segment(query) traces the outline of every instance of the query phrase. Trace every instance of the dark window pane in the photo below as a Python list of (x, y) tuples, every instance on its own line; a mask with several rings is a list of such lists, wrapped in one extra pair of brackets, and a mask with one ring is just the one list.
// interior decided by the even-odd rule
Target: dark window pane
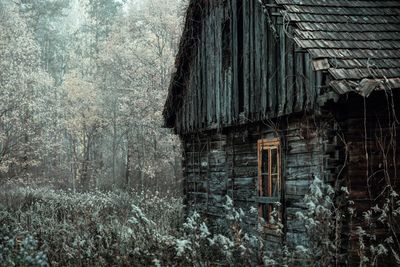
[(271, 176), (272, 180), (271, 182), (272, 186), (272, 192), (271, 196), (274, 197), (278, 197), (280, 196), (279, 187), (278, 175), (274, 174)]
[(268, 150), (262, 150), (262, 188), (263, 196), (267, 196), (269, 191), (269, 185), (268, 181), (269, 177), (268, 176), (268, 163), (269, 155)]
[(278, 150), (276, 148), (272, 148), (274, 149), (271, 149), (271, 174), (278, 174)]
[(271, 196), (274, 197), (279, 197), (280, 193), (279, 190), (279, 170), (278, 153), (278, 149), (274, 148), (275, 149), (271, 149)]

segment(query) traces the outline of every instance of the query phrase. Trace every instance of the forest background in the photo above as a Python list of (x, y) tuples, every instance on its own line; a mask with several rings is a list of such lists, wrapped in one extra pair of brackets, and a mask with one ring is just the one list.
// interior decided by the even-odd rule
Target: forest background
[(0, 6), (0, 181), (18, 181), (26, 184), (41, 183), (75, 191), (95, 189), (107, 190), (120, 188), (157, 191), (172, 194), (180, 194), (180, 151), (178, 139), (167, 129), (162, 128), (162, 112), (174, 60), (178, 45), (185, 7), (185, 3), (180, 0), (129, 0), (1, 0)]

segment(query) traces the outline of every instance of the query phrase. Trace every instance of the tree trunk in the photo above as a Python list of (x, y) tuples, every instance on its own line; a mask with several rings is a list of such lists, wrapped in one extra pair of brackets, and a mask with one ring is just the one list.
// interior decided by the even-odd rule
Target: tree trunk
[(127, 142), (127, 148), (126, 161), (125, 178), (125, 182), (127, 189), (130, 189), (131, 185), (130, 176), (130, 168), (131, 156), (130, 143), (130, 139), (128, 135)]
[(84, 154), (82, 164), (81, 181), (83, 189), (83, 190), (87, 190), (89, 189), (90, 181), (90, 177), (88, 172), (89, 168), (90, 154), (90, 138), (88, 137), (86, 138), (85, 139)]
[[(116, 184), (116, 159), (117, 141), (117, 134), (116, 115), (116, 105), (117, 104), (113, 103), (113, 124), (112, 151), (112, 176), (113, 184)], [(129, 154), (129, 142), (128, 144), (128, 156)]]

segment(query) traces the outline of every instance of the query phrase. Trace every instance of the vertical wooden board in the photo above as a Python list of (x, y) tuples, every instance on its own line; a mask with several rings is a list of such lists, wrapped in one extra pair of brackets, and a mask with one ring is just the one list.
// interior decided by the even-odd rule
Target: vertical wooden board
[(231, 86), (228, 90), (228, 102), (227, 100), (228, 106), (228, 123), (231, 124), (234, 116), (236, 116), (239, 112), (239, 104), (237, 100), (239, 95), (238, 86), (238, 56), (239, 58), (238, 51), (238, 40), (237, 31), (238, 27), (237, 8), (237, 0), (231, 0), (229, 8), (229, 15), (232, 19), (231, 20), (231, 33), (232, 39), (231, 43), (232, 53), (232, 59)]
[(262, 111), (261, 105), (262, 101), (262, 47), (263, 36), (262, 31), (262, 9), (260, 3), (256, 0), (254, 7), (255, 19), (254, 17), (255, 23), (254, 22), (255, 36), (255, 79), (256, 77), (255, 84), (255, 109), (256, 115), (255, 119), (258, 120), (261, 118), (260, 115)]
[(268, 97), (268, 103), (270, 113), (268, 117), (272, 117), (276, 115), (277, 91), (277, 75), (278, 77), (277, 68), (277, 42), (274, 36), (270, 27), (268, 27), (268, 45), (267, 49), (268, 53), (267, 59), (268, 57), (268, 89), (267, 93)]
[(204, 15), (203, 16), (203, 27), (202, 34), (203, 32), (202, 41), (202, 69), (203, 73), (202, 82), (202, 90), (203, 98), (202, 96), (203, 106), (203, 126), (204, 128), (207, 124), (207, 111), (208, 107), (207, 90), (207, 56), (206, 52), (207, 50), (206, 46), (207, 38), (207, 25), (206, 20), (207, 12), (205, 8), (203, 11)]
[[(225, 118), (224, 123), (226, 124), (230, 124), (230, 100), (231, 102), (230, 96), (229, 96), (232, 89), (229, 86), (228, 79), (230, 78), (229, 73), (232, 70), (233, 66), (233, 61), (234, 60), (230, 59), (231, 65), (227, 70), (224, 70), (224, 114)], [(230, 57), (232, 57), (233, 51), (232, 42), (233, 38), (232, 27), (232, 21), (233, 19), (231, 15), (231, 8), (230, 1), (227, 1), (225, 7), (224, 5), (223, 15), (225, 20), (229, 19), (230, 23), (230, 27), (231, 31), (230, 30), (229, 43), (230, 50), (231, 52)]]
[(311, 95), (310, 93), (311, 101), (311, 109), (314, 110), (316, 102), (316, 97), (315, 97), (317, 93), (317, 88), (315, 87), (316, 83), (317, 76), (313, 68), (312, 63), (312, 59), (309, 55), (308, 64), (310, 71), (310, 83)]
[(188, 119), (187, 126), (188, 124), (188, 129), (191, 130), (192, 118), (192, 92), (193, 94), (192, 85), (192, 70), (190, 69), (188, 70), (189, 74), (188, 81), (186, 87), (187, 92), (186, 93), (187, 96), (186, 101), (188, 109)]
[(200, 73), (200, 88), (201, 108), (200, 113), (201, 121), (200, 125), (204, 125), (204, 107), (205, 103), (204, 92), (205, 89), (204, 80), (205, 75), (204, 70), (204, 62), (205, 64), (204, 57), (204, 22), (202, 21), (201, 23), (202, 25), (200, 41), (200, 49), (199, 47), (200, 53), (199, 61)]
[(196, 63), (197, 59), (197, 49), (196, 47), (193, 51), (192, 70), (192, 76), (193, 74), (192, 83), (192, 91), (193, 89), (192, 98), (192, 112), (193, 112), (192, 116), (193, 120), (192, 125), (193, 129), (197, 129), (197, 67)]
[(322, 85), (322, 71), (313, 71), (313, 72), (315, 75), (314, 91), (314, 95), (315, 103), (317, 103), (317, 99), (320, 93), (320, 89)]
[(231, 0), (226, 2), (227, 3), (225, 7), (224, 12), (225, 19), (230, 21), (230, 28), (229, 45), (231, 53), (230, 52), (230, 57), (231, 66), (226, 70), (225, 75), (225, 94), (226, 100), (225, 98), (226, 112), (226, 122), (229, 126), (232, 122), (232, 114), (234, 111), (234, 105), (233, 99), (235, 95), (235, 90), (234, 86), (237, 86), (237, 76), (233, 77), (232, 73), (237, 67), (237, 48), (236, 44), (237, 32), (236, 28), (237, 23), (236, 18), (236, 11), (234, 11), (236, 4), (236, 0)]
[(232, 98), (233, 92), (232, 94), (233, 89), (232, 80), (233, 80), (232, 75), (232, 68), (233, 70), (232, 66), (226, 73), (226, 81), (225, 86), (226, 84), (226, 94), (227, 98), (226, 100), (226, 104), (227, 118), (226, 122), (229, 126), (232, 122)]
[(302, 53), (298, 52), (296, 53), (295, 54), (295, 67), (296, 83), (296, 87), (295, 112), (303, 111), (304, 107), (304, 92), (305, 94), (304, 85), (304, 79), (305, 75), (304, 70), (304, 58)]
[(201, 114), (202, 107), (201, 90), (202, 92), (201, 83), (201, 67), (200, 63), (201, 57), (201, 44), (198, 44), (197, 47), (196, 67), (196, 82), (197, 102), (197, 128), (201, 128), (201, 119), (202, 121)]
[[(225, 126), (226, 118), (226, 101), (225, 80), (225, 72), (223, 64), (224, 57), (223, 50), (223, 49), (221, 45), (220, 53), (221, 57), (220, 58), (221, 62), (220, 75), (220, 86), (221, 90), (220, 95), (221, 103), (220, 110), (221, 116), (220, 114), (221, 120), (221, 124)], [(220, 23), (219, 21), (220, 27), (220, 40), (224, 39), (223, 34), (223, 26), (225, 23), (225, 15), (224, 11), (226, 7), (226, 5), (222, 3), (220, 9)]]
[(309, 54), (307, 53), (305, 53), (304, 58), (305, 56), (306, 75), (307, 80), (308, 78), (307, 87), (307, 99), (309, 104), (307, 108), (309, 109), (313, 109), (314, 107), (315, 101), (314, 103), (315, 97), (314, 99), (315, 81), (315, 74), (312, 68), (311, 58)]
[[(196, 129), (196, 128), (195, 124), (197, 120), (196, 111), (197, 96), (196, 83), (196, 69), (195, 60), (192, 61), (191, 72), (191, 92), (192, 90), (191, 97), (191, 121), (191, 130)], [(194, 50), (193, 57), (194, 59), (196, 56), (196, 50)]]
[(304, 53), (303, 55), (304, 65), (304, 69), (305, 87), (305, 107), (307, 110), (310, 109), (311, 105), (311, 101), (310, 94), (311, 96), (310, 79), (310, 67), (309, 60), (310, 58), (308, 53)]
[[(221, 116), (221, 125), (225, 125), (227, 121), (227, 107), (226, 103), (227, 99), (226, 92), (226, 74), (227, 70), (224, 69), (223, 62), (225, 55), (221, 44), (221, 64), (220, 74), (221, 80), (220, 78), (220, 83), (221, 93), (220, 91), (221, 99), (221, 104), (220, 108)], [(221, 4), (220, 15), (220, 33), (221, 43), (224, 38), (223, 36), (224, 34), (224, 27), (226, 19), (225, 14), (227, 6), (227, 2)]]
[(226, 78), (226, 74), (227, 70), (223, 63), (227, 55), (223, 54), (226, 52), (223, 49), (224, 44), (225, 40), (224, 33), (225, 22), (227, 18), (225, 13), (226, 11), (227, 4), (222, 3), (220, 9), (219, 15), (220, 19), (219, 20), (220, 31), (219, 38), (221, 43), (220, 50), (220, 71), (220, 82), (219, 80), (221, 90), (220, 95), (220, 116), (221, 126), (226, 124), (227, 120), (227, 99)]
[(214, 83), (215, 75), (214, 62), (215, 64), (214, 45), (215, 41), (213, 23), (214, 16), (213, 12), (212, 1), (209, 1), (208, 6), (209, 4), (208, 29), (208, 59), (209, 65), (208, 72), (209, 86), (208, 86), (210, 103), (209, 116), (208, 126), (210, 126), (214, 119), (215, 111), (215, 90)]
[(243, 1), (243, 30), (244, 28), (243, 35), (243, 67), (244, 77), (243, 81), (244, 103), (244, 112), (246, 117), (248, 117), (249, 111), (249, 98), (250, 72), (250, 68), (249, 70), (250, 64), (249, 60), (250, 58), (250, 50), (249, 52), (250, 46), (250, 38), (249, 31), (250, 23), (249, 5), (249, 1)]
[(192, 102), (192, 84), (191, 69), (188, 70), (188, 75), (186, 85), (186, 93), (185, 91), (186, 96), (187, 112), (188, 112), (187, 117), (187, 127), (190, 132), (192, 119), (191, 120), (192, 114), (191, 110)]
[(222, 113), (222, 122), (225, 126), (228, 122), (228, 86), (227, 82), (228, 74), (228, 70), (223, 70), (222, 73), (223, 80), (221, 81), (223, 82), (222, 87), (223, 88), (222, 95), (222, 102), (223, 106), (221, 107)]
[(207, 2), (206, 7), (207, 16), (205, 17), (206, 33), (206, 39), (205, 37), (206, 46), (205, 50), (206, 56), (206, 90), (207, 108), (206, 112), (207, 116), (206, 124), (207, 128), (211, 123), (212, 119), (212, 86), (211, 81), (213, 73), (211, 67), (211, 60), (212, 62), (211, 53), (211, 44), (213, 40), (211, 36), (211, 32), (210, 17), (211, 16), (209, 2)]
[(260, 61), (261, 59), (261, 80), (262, 78), (261, 87), (261, 104), (262, 118), (264, 118), (266, 114), (268, 105), (268, 93), (267, 95), (268, 89), (267, 79), (268, 77), (268, 60), (267, 53), (268, 45), (267, 22), (266, 17), (262, 9), (261, 11), (261, 23), (260, 27), (261, 37), (262, 37), (260, 41), (261, 43), (261, 56)]
[(207, 54), (208, 60), (208, 92), (209, 104), (210, 104), (209, 108), (207, 112), (209, 113), (208, 118), (208, 126), (210, 126), (213, 120), (214, 116), (214, 107), (215, 109), (214, 102), (215, 97), (214, 90), (214, 82), (215, 70), (213, 69), (213, 65), (215, 60), (214, 51), (214, 44), (215, 40), (214, 38), (213, 19), (214, 17), (212, 5), (212, 1), (208, 1), (208, 10), (209, 14), (207, 18), (208, 24), (207, 30), (208, 30)]
[(196, 76), (197, 70), (196, 60), (197, 54), (197, 49), (195, 48), (192, 53), (193, 55), (192, 63), (191, 67), (192, 77), (192, 113), (193, 111), (192, 116), (193, 119), (192, 124), (192, 129), (196, 129), (197, 117), (197, 108), (196, 110), (197, 102), (197, 92), (196, 88), (197, 84), (197, 80)]
[(202, 106), (202, 125), (205, 126), (207, 121), (207, 106), (208, 108), (207, 101), (207, 68), (206, 47), (206, 24), (205, 19), (206, 13), (207, 12), (203, 11), (204, 15), (203, 14), (202, 27), (201, 48), (201, 62), (200, 62), (202, 69), (202, 75), (201, 82), (202, 86), (201, 90)]
[(286, 78), (287, 80), (286, 74), (287, 76), (286, 67), (286, 55), (287, 51), (286, 46), (286, 35), (284, 31), (283, 24), (279, 24), (277, 28), (278, 28), (279, 34), (279, 60), (278, 65), (279, 73), (279, 77), (278, 96), (279, 100), (278, 115), (282, 115), (285, 114), (286, 97)]
[(210, 33), (212, 40), (211, 45), (210, 43), (211, 49), (210, 53), (211, 65), (211, 97), (212, 115), (212, 119), (211, 123), (216, 121), (216, 84), (216, 76), (217, 68), (216, 64), (218, 60), (217, 57), (216, 53), (217, 49), (216, 44), (216, 33), (217, 35), (216, 26), (216, 9), (215, 2), (211, 2), (210, 9), (211, 7), (210, 21), (211, 25), (210, 26)]
[(189, 132), (190, 128), (190, 105), (189, 107), (190, 103), (190, 95), (188, 94), (186, 94), (185, 106), (186, 110), (186, 121), (185, 125), (186, 129), (186, 132)]
[(255, 28), (254, 23), (255, 25), (255, 20), (254, 0), (249, 0), (249, 55), (249, 107), (248, 112), (249, 110), (248, 118), (254, 119), (253, 118), (254, 111), (255, 105), (255, 91), (257, 90), (255, 87), (255, 78), (256, 80), (255, 73)]
[(293, 109), (294, 101), (294, 89), (295, 85), (294, 80), (294, 42), (291, 36), (293, 36), (293, 28), (289, 26), (286, 30), (287, 30), (289, 37), (286, 38), (287, 57), (286, 64), (286, 75), (287, 79), (286, 83), (287, 93), (286, 114), (288, 114), (292, 113)]
[(216, 121), (218, 125), (218, 127), (221, 127), (221, 123), (220, 119), (222, 118), (221, 109), (221, 87), (222, 81), (221, 77), (222, 69), (222, 32), (221, 34), (222, 28), (221, 9), (221, 5), (218, 3), (215, 9), (216, 18), (215, 22), (216, 21), (215, 25), (216, 33), (215, 44), (217, 57), (216, 58), (216, 72), (215, 70), (216, 75), (215, 77), (216, 81), (215, 82), (216, 98), (215, 102), (216, 106)]

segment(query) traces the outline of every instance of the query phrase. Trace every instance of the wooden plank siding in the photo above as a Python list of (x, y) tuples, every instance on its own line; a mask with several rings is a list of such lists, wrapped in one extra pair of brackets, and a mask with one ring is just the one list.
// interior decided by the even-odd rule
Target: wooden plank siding
[[(275, 3), (291, 3), (293, 11), (301, 8), (312, 9), (314, 4), (300, 4), (293, 0), (263, 0), (265, 8), (256, 0), (216, 0), (196, 2), (201, 13), (196, 21), (197, 29), (196, 41), (189, 45), (191, 53), (185, 53), (183, 66), (176, 77), (172, 97), (167, 102), (168, 112), (173, 110), (173, 115), (165, 114), (167, 127), (174, 128), (181, 138), (184, 154), (183, 168), (185, 203), (188, 210), (195, 210), (210, 218), (217, 218), (226, 214), (223, 205), (228, 195), (232, 198), (236, 207), (240, 207), (247, 215), (245, 219), (250, 229), (255, 229), (258, 221), (258, 215), (249, 213), (252, 207), (258, 209), (258, 159), (257, 142), (261, 139), (280, 138), (282, 153), (282, 200), (283, 237), (272, 231), (263, 236), (269, 251), (280, 250), (283, 241), (290, 246), (307, 245), (308, 239), (305, 229), (296, 217), (296, 213), (306, 209), (304, 198), (314, 177), (318, 177), (338, 190), (343, 186), (347, 187), (357, 213), (353, 218), (345, 218), (337, 230), (340, 237), (337, 248), (340, 261), (353, 266), (359, 261), (356, 227), (369, 228), (362, 213), (377, 204), (382, 204), (379, 194), (382, 190), (383, 172), (394, 178), (391, 185), (398, 191), (400, 187), (398, 172), (400, 168), (400, 130), (399, 126), (400, 110), (397, 104), (400, 97), (399, 90), (374, 90), (368, 98), (354, 92), (354, 79), (350, 79), (353, 91), (335, 92), (331, 82), (338, 82), (328, 69), (321, 67), (324, 60), (315, 56), (304, 40), (294, 37), (304, 35), (318, 40), (318, 35), (329, 37), (322, 26), (336, 26), (332, 23), (302, 22), (307, 29), (300, 30), (294, 18), (300, 18), (292, 14), (292, 20), (282, 17), (281, 12), (287, 7)], [(345, 68), (354, 68), (352, 59), (340, 58), (336, 63)], [(376, 239), (382, 241), (388, 232), (381, 224)], [(343, 33), (339, 27), (335, 39)], [(395, 260), (387, 257), (387, 266)], [(336, 195), (334, 201), (339, 201), (342, 196)], [(346, 38), (360, 38), (349, 34)], [(346, 214), (348, 206), (342, 207)], [(387, 67), (393, 64), (386, 60)], [(368, 53), (362, 49), (358, 53)], [(341, 23), (342, 28), (348, 23)]]
[[(271, 20), (274, 25), (270, 25), (269, 20), (259, 1), (219, 0), (221, 1), (205, 1), (205, 7), (201, 17), (198, 41), (191, 54), (191, 59), (183, 87), (181, 104), (176, 109), (175, 129), (178, 133), (185, 134), (199, 130), (218, 129), (251, 121), (258, 121), (277, 117), (314, 108), (321, 80), (316, 79), (311, 62), (311, 57), (299, 49), (290, 36), (292, 30), (290, 25), (284, 25), (282, 17), (274, 15)], [(230, 27), (228, 40), (223, 35), (223, 27), (228, 19)], [(224, 60), (226, 56), (230, 56), (229, 65), (224, 65)], [(279, 13), (279, 8), (273, 8), (270, 12)], [(231, 53), (227, 54), (223, 47), (229, 47)]]
[[(242, 208), (247, 215), (245, 219), (249, 230), (255, 230), (258, 220), (258, 215), (249, 213), (252, 207), (258, 209), (258, 174), (257, 141), (261, 139), (280, 138), (282, 142), (282, 171), (284, 194), (283, 193), (284, 208), (285, 240), (290, 245), (298, 245), (307, 242), (304, 226), (297, 224), (296, 212), (305, 209), (303, 198), (307, 192), (314, 176), (331, 182), (334, 172), (328, 171), (334, 169), (332, 164), (338, 164), (337, 154), (331, 154), (327, 148), (337, 145), (336, 139), (332, 138), (332, 124), (326, 123), (323, 129), (314, 127), (315, 117), (291, 116), (284, 122), (276, 122), (274, 129), (263, 124), (256, 124), (231, 128), (224, 133), (220, 133), (216, 130), (182, 136), (185, 153), (184, 165), (185, 169), (184, 179), (187, 190), (185, 195), (187, 208), (191, 211), (195, 210), (208, 217), (216, 218), (224, 215), (224, 204), (228, 195), (232, 198), (236, 207)], [(269, 247), (278, 247), (283, 238), (272, 231), (264, 236)]]

